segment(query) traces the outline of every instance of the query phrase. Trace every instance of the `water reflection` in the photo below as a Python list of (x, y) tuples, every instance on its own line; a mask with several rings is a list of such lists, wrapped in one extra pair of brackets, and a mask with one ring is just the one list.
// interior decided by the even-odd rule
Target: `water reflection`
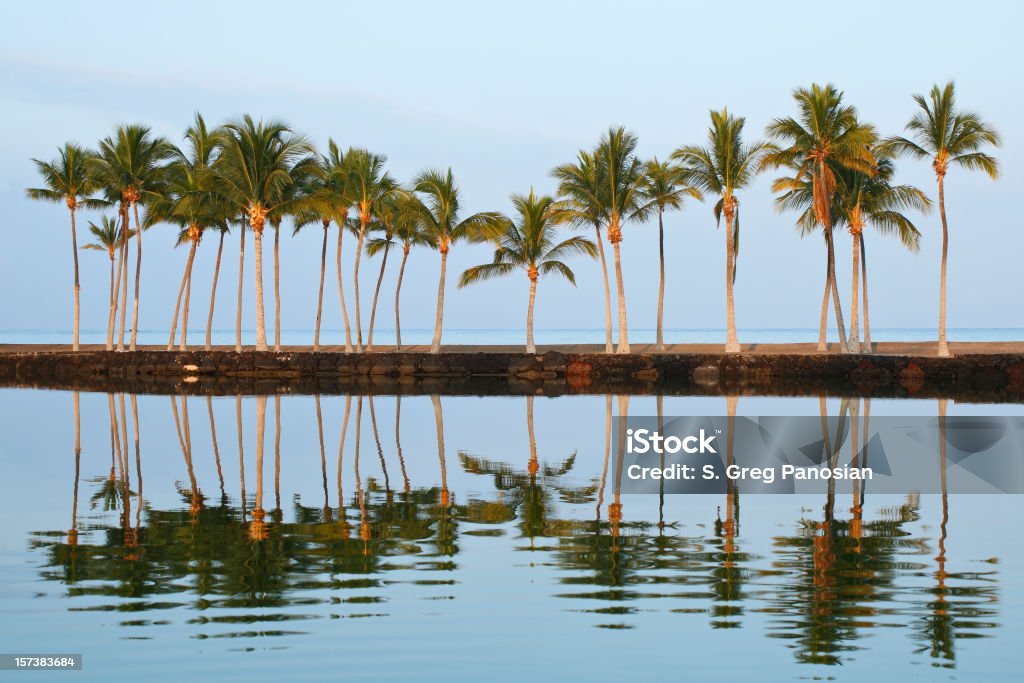
[[(971, 571), (947, 547), (951, 507), (946, 486), (946, 402), (939, 401), (940, 448), (936, 456), (943, 486), (937, 539), (921, 518), (921, 499), (910, 492), (898, 505), (872, 505), (867, 480), (850, 482), (848, 510), (835, 481), (795, 521), (783, 518), (769, 538), (742, 535), (741, 508), (759, 505), (731, 482), (723, 497), (701, 496), (696, 516), (675, 516), (673, 497), (659, 493), (655, 506), (622, 494), (623, 458), (611, 460), (612, 450), (623, 451), (630, 396), (603, 396), (603, 413), (587, 423), (603, 430), (603, 450), (551, 452), (539, 438), (536, 421), (548, 399), (506, 399), (499, 406), (525, 437), (526, 451), (506, 460), (472, 449), (457, 449), (457, 465), (466, 493), (451, 492), (445, 437), (445, 399), (438, 395), (410, 400), (434, 419), (410, 424), (418, 464), (437, 456), (436, 464), (411, 478), (403, 448), (402, 397), (395, 397), (393, 445), (378, 419), (391, 401), (372, 396), (312, 397), (306, 421), (281, 429), (289, 398), (274, 397), (273, 508), (264, 489), (264, 455), (268, 397), (233, 397), (238, 457), (237, 482), (224, 472), (212, 400), (205, 398), (211, 440), (194, 439), (187, 395), (170, 396), (170, 414), (181, 455), (178, 481), (146, 481), (157, 498), (172, 486), (179, 503), (158, 507), (144, 495), (140, 415), (135, 395), (108, 394), (110, 461), (82, 459), (80, 397), (73, 395), (75, 441), (70, 530), (32, 532), (29, 542), (43, 580), (62, 584), (70, 611), (137, 612), (144, 618), (121, 622), (133, 626), (184, 619), (195, 637), (259, 637), (308, 633), (310, 619), (395, 615), (401, 600), (459, 598), (475, 554), (486, 553), (513, 567), (525, 552), (553, 598), (539, 608), (585, 615), (588, 624), (611, 629), (642, 628), (647, 613), (660, 612), (702, 622), (710, 629), (751, 630), (780, 642), (800, 664), (841, 665), (872, 646), (869, 636), (900, 629), (910, 641), (904, 651), (942, 666), (955, 666), (959, 641), (989, 635), (999, 626), (999, 586), (993, 563)], [(834, 466), (848, 431), (854, 457), (866, 466), (870, 400), (844, 399), (833, 417), (821, 399), (822, 460)], [(309, 505), (294, 491), (289, 506), (282, 504), (282, 482), (301, 462), (288, 446), (290, 434), (316, 429), (316, 493)], [(726, 396), (726, 459), (732, 464), (738, 396)], [(213, 456), (219, 496), (206, 497), (197, 463)], [(96, 468), (88, 512), (79, 510), (80, 477)], [(328, 462), (328, 434), (338, 433), (337, 462)], [(377, 458), (368, 457), (363, 428), (369, 428)], [(412, 599), (402, 584), (426, 590)], [(664, 420), (663, 400), (655, 402), (659, 424)], [(131, 406), (132, 440), (129, 448), (127, 404)], [(613, 443), (612, 420), (620, 420), (617, 443)], [(256, 422), (243, 422), (243, 413), (253, 408)], [(247, 435), (256, 446), (247, 460)], [(145, 412), (146, 421), (162, 419), (156, 412)]]

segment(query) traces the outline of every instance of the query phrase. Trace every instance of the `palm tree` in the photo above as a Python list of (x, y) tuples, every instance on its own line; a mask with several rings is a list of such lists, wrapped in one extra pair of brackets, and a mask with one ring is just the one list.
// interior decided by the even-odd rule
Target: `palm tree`
[[(827, 309), (829, 288), (832, 292), (842, 350), (848, 351), (835, 273), (832, 207), (837, 185), (837, 171), (842, 168), (869, 174), (876, 162), (869, 148), (876, 139), (874, 127), (858, 121), (855, 107), (842, 103), (843, 93), (830, 84), (823, 86), (814, 83), (810, 88), (797, 88), (793, 93), (799, 112), (798, 118), (788, 117), (774, 120), (767, 128), (769, 137), (788, 146), (768, 153), (763, 166), (775, 168), (786, 167), (794, 170), (793, 178), (780, 178), (773, 185), (773, 191), (784, 192), (799, 184), (806, 177), (812, 178), (814, 215), (825, 234), (827, 250), (827, 286), (823, 302), (823, 310)], [(824, 324), (819, 333), (819, 351), (827, 350)]]
[(58, 157), (52, 161), (48, 162), (36, 159), (32, 160), (43, 179), (44, 187), (27, 189), (26, 194), (31, 199), (52, 202), (64, 202), (70, 212), (74, 273), (73, 351), (79, 351), (80, 321), (80, 289), (76, 224), (76, 209), (81, 206), (92, 207), (103, 203), (90, 197), (97, 189), (88, 167), (89, 152), (77, 144), (67, 143), (58, 149)]
[(218, 228), (219, 235), (217, 252), (211, 290), (210, 304), (208, 313), (204, 349), (208, 351), (212, 349), (212, 329), (214, 309), (221, 262), (225, 237), (230, 231), (230, 223), (229, 223)]
[[(154, 136), (147, 125), (133, 124), (118, 126), (114, 135), (100, 140), (98, 154), (89, 160), (90, 170), (100, 187), (105, 188), (109, 198), (119, 202), (123, 229), (122, 267), (125, 274), (122, 287), (122, 307), (117, 349), (123, 352), (127, 307), (127, 267), (128, 263), (127, 242), (129, 230), (129, 212), (134, 210), (136, 243), (137, 247), (130, 351), (135, 350), (138, 330), (139, 295), (142, 255), (142, 226), (139, 218), (138, 204), (147, 202), (157, 196), (165, 174), (164, 162), (174, 155), (174, 147), (162, 137)], [(112, 337), (112, 328), (107, 334)]]
[(184, 293), (184, 304), (180, 350), (186, 350), (191, 286), (191, 274), (197, 249), (206, 228), (219, 228), (222, 232), (226, 229), (232, 210), (215, 183), (217, 179), (212, 170), (218, 151), (218, 138), (207, 127), (201, 115), (196, 114), (194, 125), (187, 129), (185, 137), (188, 144), (187, 151), (175, 150), (175, 158), (166, 168), (163, 186), (150, 203), (146, 221), (147, 227), (162, 222), (179, 227), (178, 244), (189, 243), (190, 248), (173, 315), (167, 350), (172, 350), (177, 326), (178, 316)]
[[(433, 242), (423, 228), (422, 215), (425, 210), (420, 199), (413, 193), (405, 192), (400, 195), (399, 206), (395, 220), (394, 235), (402, 244), (402, 258), (398, 274), (395, 293), (396, 351), (401, 351), (400, 312), (400, 297), (406, 263), (413, 246), (431, 246)], [(371, 240), (367, 246), (367, 252), (372, 256), (383, 247), (379, 240)]]
[(383, 251), (383, 256), (373, 295), (366, 347), (367, 352), (372, 351), (375, 316), (379, 294), (385, 272), (388, 256), (394, 243), (395, 227), (400, 209), (399, 195), (406, 194), (401, 188), (397, 188), (377, 207), (378, 220), (377, 231), (383, 233), (383, 237), (371, 239), (367, 244), (367, 254), (371, 257)]
[(601, 237), (602, 209), (598, 196), (600, 188), (596, 161), (593, 153), (581, 150), (577, 156), (577, 162), (560, 165), (552, 170), (551, 174), (558, 182), (558, 187), (560, 219), (580, 228), (593, 227), (598, 248), (603, 278), (605, 301), (605, 329), (606, 333), (605, 348), (606, 353), (613, 353), (613, 345), (610, 288), (606, 258)]
[(959, 166), (969, 171), (981, 170), (994, 179), (999, 178), (998, 160), (981, 150), (988, 146), (998, 147), (1001, 143), (998, 133), (976, 113), (960, 111), (956, 107), (953, 81), (940, 88), (934, 85), (927, 99), (919, 94), (913, 96), (920, 110), (905, 127), (914, 139), (896, 136), (888, 139), (885, 144), (886, 150), (897, 156), (905, 155), (920, 159), (931, 158), (938, 185), (938, 202), (943, 234), (940, 277), (938, 356), (950, 356), (946, 333), (946, 282), (948, 243), (948, 228), (944, 198), (944, 179), (950, 165)]
[(728, 354), (741, 351), (736, 331), (733, 287), (737, 270), (736, 263), (739, 241), (739, 199), (736, 193), (749, 185), (759, 171), (762, 157), (773, 148), (763, 140), (744, 145), (742, 134), (745, 118), (732, 116), (724, 107), (720, 112), (710, 111), (711, 125), (708, 130), (707, 147), (685, 146), (674, 151), (671, 158), (681, 163), (687, 183), (707, 194), (720, 197), (714, 208), (715, 222), (719, 225), (724, 214), (726, 225), (726, 270), (727, 336), (725, 349)]
[(459, 288), (487, 279), (512, 273), (517, 270), (524, 270), (530, 282), (530, 289), (526, 323), (526, 353), (536, 352), (533, 331), (534, 304), (539, 276), (550, 273), (562, 276), (575, 286), (575, 276), (571, 269), (560, 259), (573, 254), (584, 254), (593, 258), (597, 256), (597, 247), (591, 240), (578, 235), (555, 244), (555, 218), (557, 209), (555, 200), (548, 196), (536, 196), (532, 188), (528, 195), (515, 194), (510, 198), (517, 215), (516, 222), (504, 218), (505, 232), (498, 239), (492, 262), (473, 267), (462, 273), (458, 283)]
[(421, 172), (414, 180), (414, 190), (423, 196), (423, 201), (412, 206), (426, 234), (440, 253), (441, 261), (434, 334), (431, 346), (431, 353), (440, 353), (447, 257), (452, 244), (462, 240), (479, 243), (494, 239), (505, 229), (505, 222), (499, 213), (491, 212), (479, 212), (464, 219), (460, 218), (460, 193), (450, 168), (446, 170), (430, 169)]
[(665, 287), (665, 271), (663, 214), (666, 209), (681, 210), (686, 196), (702, 201), (703, 196), (698, 189), (688, 185), (682, 168), (671, 162), (660, 162), (655, 158), (648, 162), (645, 174), (644, 193), (647, 203), (644, 210), (656, 209), (658, 217), (659, 241), (659, 290), (657, 314), (656, 350), (664, 350), (663, 325), (664, 291)]
[[(115, 265), (115, 253), (122, 243), (121, 226), (117, 219), (102, 215), (100, 225), (89, 222), (89, 232), (95, 237), (95, 242), (84, 245), (82, 249), (106, 252), (110, 260), (110, 277), (109, 298), (111, 303), (116, 302)], [(110, 316), (114, 316), (114, 309), (111, 308)]]
[(326, 175), (323, 188), (325, 199), (322, 215), (324, 220), (333, 220), (338, 228), (336, 255), (336, 265), (339, 296), (345, 333), (345, 350), (350, 353), (353, 349), (351, 335), (351, 328), (344, 294), (342, 266), (342, 249), (344, 232), (349, 229), (348, 214), (353, 202), (351, 191), (348, 156), (329, 138), (328, 153), (321, 159)]
[(278, 121), (256, 122), (247, 114), (240, 120), (225, 124), (223, 163), (217, 165), (216, 170), (229, 189), (228, 198), (244, 211), (254, 235), (257, 344), (257, 350), (267, 350), (263, 288), (262, 235), (269, 214), (289, 200), (288, 189), (294, 182), (300, 168), (315, 165), (312, 146), (305, 138), (296, 135), (283, 123)]
[(601, 209), (601, 214), (606, 226), (606, 235), (613, 248), (615, 266), (618, 302), (619, 333), (617, 353), (629, 353), (628, 327), (620, 248), (623, 224), (632, 220), (642, 220), (645, 216), (643, 197), (645, 166), (637, 157), (635, 152), (638, 141), (635, 135), (620, 127), (610, 129), (602, 137), (594, 153), (597, 164), (598, 190), (597, 198)]
[(349, 174), (348, 185), (351, 198), (358, 213), (359, 227), (353, 274), (355, 297), (356, 341), (356, 351), (362, 351), (363, 341), (361, 323), (359, 285), (359, 265), (368, 226), (388, 197), (398, 186), (396, 182), (383, 168), (387, 160), (386, 155), (372, 153), (365, 149), (356, 149), (350, 148), (346, 156)]

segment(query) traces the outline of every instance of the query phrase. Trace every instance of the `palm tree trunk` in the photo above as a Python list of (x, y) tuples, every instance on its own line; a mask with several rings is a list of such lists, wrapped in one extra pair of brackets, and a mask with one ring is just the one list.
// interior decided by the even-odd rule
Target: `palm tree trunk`
[(140, 283), (141, 268), (142, 256), (142, 238), (141, 240), (142, 229), (140, 223), (138, 209), (138, 202), (133, 202), (133, 209), (136, 227), (137, 253), (137, 257), (135, 273), (133, 305), (132, 325), (130, 337), (130, 350), (135, 352), (136, 348), (138, 326)]
[(860, 250), (861, 234), (858, 232), (853, 235), (852, 290), (851, 313), (849, 344), (850, 351), (854, 353), (860, 353), (859, 314), (860, 316), (859, 306), (859, 300)]
[(225, 234), (225, 231), (220, 231), (219, 243), (215, 265), (215, 269), (211, 291), (210, 305), (209, 310), (206, 329), (205, 346), (205, 350), (211, 350), (212, 346), (212, 326), (216, 293)]
[(831, 281), (830, 272), (826, 261), (826, 277), (821, 312), (819, 330), (818, 352), (827, 352), (828, 348), (827, 341), (827, 329), (828, 307), (829, 299), (831, 291)]
[(401, 263), (396, 286), (395, 298), (396, 342), (396, 351), (401, 351), (400, 314), (400, 293), (404, 274), (404, 270), (409, 253), (409, 249), (407, 245), (403, 251), (403, 257)]
[(827, 246), (829, 275), (840, 343), (841, 350), (845, 353), (850, 351), (847, 340), (845, 326), (842, 312), (835, 271), (835, 255), (832, 228), (827, 229)]
[(255, 270), (256, 316), (257, 335), (256, 346), (257, 350), (262, 351), (268, 350), (265, 322), (262, 247), (262, 235), (263, 227), (253, 225), (254, 234)]
[(443, 427), (443, 416), (442, 407), (439, 394), (431, 394), (431, 399), (434, 410), (438, 452), (440, 464), (441, 480), (441, 506), (447, 508), (450, 501), (449, 491), (447, 487), (446, 470), (445, 441)]
[(124, 247), (123, 244), (117, 255), (117, 276), (115, 281), (113, 298), (111, 299), (110, 314), (108, 322), (108, 326), (106, 348), (109, 351), (113, 349), (113, 343), (118, 309), (121, 284), (121, 276), (124, 266), (123, 255)]
[(190, 269), (195, 253), (195, 242), (190, 240), (191, 242), (186, 264), (179, 288), (174, 309), (168, 343), (166, 348), (167, 352), (173, 350), (175, 336), (176, 336), (178, 320), (183, 295), (189, 275)]
[(275, 226), (274, 253), (274, 284), (275, 306), (275, 338), (274, 351), (281, 351), (280, 327), (281, 321), (280, 289), (279, 272), (279, 240), (280, 230), (279, 226)]
[(106, 348), (109, 351), (111, 347), (111, 337), (113, 326), (114, 307), (116, 306), (115, 291), (115, 276), (114, 253), (109, 253), (110, 263), (110, 276), (109, 301), (110, 311), (108, 321), (108, 334)]
[(245, 238), (246, 221), (243, 215), (241, 226), (238, 278), (237, 297), (236, 324), (235, 347), (236, 352), (241, 352), (242, 348), (241, 331), (242, 316), (243, 288)]
[(598, 246), (603, 278), (605, 302), (606, 344), (605, 353), (613, 353), (613, 345), (610, 288), (606, 258), (600, 231), (600, 226), (595, 224), (596, 241)]
[(324, 232), (321, 256), (321, 265), (319, 285), (313, 350), (318, 352), (320, 348), (320, 332), (321, 326), (323, 297), (325, 277), (327, 245), (329, 222), (322, 227)]
[(190, 308), (191, 288), (192, 273), (195, 253), (199, 243), (199, 238), (193, 241), (188, 262), (186, 266), (186, 279), (182, 320), (182, 330), (179, 350), (185, 351), (187, 347), (187, 339), (189, 312)]
[(80, 288), (79, 269), (75, 209), (71, 207), (70, 211), (74, 269), (74, 290), (73, 335), (73, 351), (79, 351), (80, 347)]
[(380, 289), (385, 271), (386, 264), (391, 245), (388, 242), (385, 246), (380, 270), (374, 293), (371, 311), (371, 316), (369, 324), (367, 343), (366, 350), (372, 352), (374, 322), (378, 299)]
[(337, 258), (336, 256), (338, 285), (340, 301), (345, 332), (345, 352), (352, 352), (353, 348), (352, 346), (351, 331), (343, 289), (342, 260), (342, 245), (345, 219), (343, 218), (338, 224)]
[(663, 307), (664, 301), (665, 279), (664, 239), (663, 230), (663, 209), (659, 204), (658, 211), (659, 239), (659, 289), (657, 317), (656, 349), (660, 351), (664, 350), (663, 323)]
[(868, 287), (865, 240), (861, 234), (860, 246), (862, 277), (863, 299), (864, 340), (865, 347), (868, 353), (873, 351), (871, 342), (868, 303)]
[(530, 289), (526, 325), (526, 353), (536, 353), (534, 341), (534, 324), (533, 326), (534, 315), (535, 299), (537, 287), (537, 280), (531, 277), (530, 284)]
[(617, 286), (618, 306), (619, 328), (618, 344), (616, 352), (621, 354), (630, 353), (630, 347), (628, 337), (628, 330), (626, 306), (623, 277), (621, 263), (620, 242), (616, 240), (613, 244), (614, 260)]
[(126, 323), (128, 290), (127, 279), (128, 260), (127, 239), (130, 232), (129, 208), (122, 198), (122, 205), (121, 209), (122, 217), (122, 249), (121, 256), (123, 267), (122, 272), (123, 278), (120, 283), (121, 289), (121, 314), (118, 333), (117, 351), (124, 351), (124, 336)]
[(736, 330), (733, 283), (734, 263), (734, 232), (733, 223), (735, 219), (733, 209), (727, 213), (726, 238), (726, 249), (727, 253), (726, 264), (726, 287), (727, 309), (727, 338), (725, 348), (726, 353), (738, 353), (740, 349)]
[(441, 341), (443, 320), (443, 309), (445, 288), (446, 266), (448, 251), (447, 246), (443, 246), (441, 250), (441, 262), (439, 282), (437, 298), (437, 304), (435, 324), (435, 329), (430, 352), (435, 354), (439, 353)]
[(940, 357), (950, 357), (950, 352), (947, 341), (946, 326), (947, 285), (948, 228), (944, 200), (944, 175), (938, 175), (938, 196), (940, 215), (942, 227), (942, 242), (940, 274), (939, 320), (938, 333), (938, 348), (937, 352)]
[(357, 240), (357, 251), (355, 256), (353, 273), (355, 304), (356, 334), (356, 351), (361, 352), (363, 344), (360, 307), (359, 276), (359, 269), (361, 258), (361, 254), (364, 242), (366, 229), (366, 222), (360, 218), (360, 229)]
[(401, 395), (396, 393), (395, 431), (396, 449), (404, 482), (404, 492), (409, 494), (410, 488), (410, 481), (407, 473), (402, 449), (400, 439), (400, 429)]

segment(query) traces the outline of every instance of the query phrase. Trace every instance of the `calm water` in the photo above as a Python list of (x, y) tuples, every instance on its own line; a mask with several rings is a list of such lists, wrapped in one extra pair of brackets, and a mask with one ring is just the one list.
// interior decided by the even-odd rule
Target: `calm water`
[[(80, 452), (76, 448), (73, 393), (0, 389), (0, 573), (0, 632), (5, 652), (84, 652), (83, 680), (230, 678), (245, 670), (247, 680), (541, 680), (869, 680), (1016, 680), (1024, 619), (1024, 552), (1016, 522), (1024, 511), (1022, 496), (873, 495), (841, 483), (831, 506), (825, 496), (618, 496), (605, 433), (610, 415), (628, 404), (607, 397), (526, 398), (305, 396), (221, 398), (80, 394)], [(819, 399), (741, 398), (739, 415), (819, 414)], [(665, 398), (666, 415), (725, 413), (724, 398)], [(937, 401), (872, 401), (871, 415), (935, 415)], [(1020, 405), (981, 406), (950, 403), (949, 415), (1023, 414)], [(632, 415), (654, 415), (657, 399), (634, 396), (627, 406)]]
[[(444, 344), (483, 345), (524, 344), (524, 329), (446, 329), (444, 333)], [(815, 343), (818, 338), (818, 328), (787, 328), (783, 329), (740, 329), (738, 333), (742, 343)], [(604, 344), (605, 329), (537, 329), (535, 333), (536, 344)], [(948, 330), (949, 341), (1024, 341), (1024, 328), (952, 328)], [(0, 343), (70, 343), (71, 331), (35, 330), (0, 330)], [(724, 343), (726, 333), (724, 329), (665, 329), (666, 340), (671, 343)], [(872, 341), (912, 341), (937, 339), (935, 328), (872, 328)], [(282, 343), (288, 345), (307, 345), (313, 343), (313, 330), (282, 329)], [(403, 344), (430, 344), (434, 329), (403, 329)], [(165, 330), (140, 330), (137, 343), (166, 345), (169, 332)], [(630, 340), (635, 343), (654, 343), (655, 329), (630, 328)], [(107, 335), (105, 330), (81, 330), (81, 343), (103, 344)], [(214, 344), (234, 345), (235, 333), (233, 329), (214, 330), (212, 338)], [(343, 329), (323, 328), (322, 339), (323, 344), (339, 344), (343, 342)], [(375, 329), (375, 341), (380, 344), (393, 344), (394, 329), (383, 327)], [(205, 338), (205, 329), (193, 327), (188, 334), (190, 344), (201, 345)], [(254, 330), (244, 330), (243, 343), (253, 345), (255, 338)], [(836, 330), (830, 330), (829, 339), (837, 340)], [(267, 329), (272, 339), (273, 330)]]

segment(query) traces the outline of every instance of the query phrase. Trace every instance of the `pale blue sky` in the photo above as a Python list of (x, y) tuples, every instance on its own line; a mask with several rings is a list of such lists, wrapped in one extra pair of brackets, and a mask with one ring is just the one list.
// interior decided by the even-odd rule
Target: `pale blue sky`
[[(793, 87), (831, 80), (884, 133), (898, 132), (914, 110), (909, 94), (955, 78), (961, 105), (981, 112), (1003, 135), (1001, 180), (953, 171), (946, 184), (951, 233), (950, 326), (1024, 327), (1019, 261), (1024, 245), (1015, 199), (1022, 194), (1024, 99), (1015, 84), (1024, 63), (1018, 42), (1024, 11), (1017, 3), (863, 2), (851, 5), (816, 3), (545, 3), (228, 3), (181, 2), (165, 6), (97, 2), (60, 8), (28, 2), (7, 7), (0, 31), (0, 104), (7, 133), (0, 140), (0, 194), (5, 247), (0, 252), (0, 329), (70, 327), (70, 260), (66, 211), (60, 205), (39, 205), (24, 199), (23, 188), (37, 183), (29, 157), (50, 158), (65, 139), (91, 145), (120, 122), (142, 121), (177, 142), (197, 109), (213, 124), (242, 113), (284, 119), (322, 145), (328, 138), (389, 154), (392, 173), (404, 181), (426, 166), (451, 165), (462, 187), (467, 210), (508, 210), (510, 192), (554, 191), (547, 171), (592, 144), (609, 124), (624, 124), (639, 135), (642, 154), (664, 157), (681, 144), (703, 142), (709, 109), (724, 106), (747, 118), (747, 136), (758, 137), (772, 117), (791, 114)], [(800, 239), (791, 216), (773, 211), (769, 174), (745, 192), (737, 308), (739, 327), (815, 327), (824, 277), (821, 239)], [(666, 309), (667, 327), (724, 327), (724, 233), (715, 229), (710, 204), (693, 203), (666, 219), (669, 266)], [(925, 237), (920, 254), (909, 254), (887, 239), (868, 234), (873, 325), (932, 327), (937, 311), (939, 224), (935, 213), (917, 222)], [(453, 283), (461, 269), (489, 259), (489, 248), (458, 245), (450, 258), (446, 327), (521, 327), (525, 308), (525, 275), (457, 291)], [(186, 252), (172, 249), (174, 230), (159, 226), (146, 234), (140, 328), (167, 328)], [(540, 284), (538, 327), (602, 327), (603, 311), (599, 266), (577, 260), (578, 290), (553, 280)], [(284, 328), (311, 327), (315, 305), (320, 236), (315, 232), (282, 242)], [(653, 328), (657, 285), (656, 224), (629, 226), (623, 247), (630, 327)], [(411, 328), (431, 326), (438, 264), (437, 252), (421, 251), (410, 258), (402, 324)], [(107, 261), (101, 254), (82, 253), (83, 328), (105, 326)], [(226, 250), (215, 326), (232, 327), (237, 237)], [(211, 239), (200, 252), (194, 277), (194, 322), (203, 325), (215, 247)], [(929, 164), (904, 161), (898, 178), (935, 192)], [(846, 235), (837, 240), (840, 284), (848, 308), (850, 243)], [(371, 291), (378, 261), (363, 269), (363, 292)], [(327, 325), (339, 326), (336, 300), (328, 296)], [(395, 270), (390, 272), (381, 295), (390, 308)]]

